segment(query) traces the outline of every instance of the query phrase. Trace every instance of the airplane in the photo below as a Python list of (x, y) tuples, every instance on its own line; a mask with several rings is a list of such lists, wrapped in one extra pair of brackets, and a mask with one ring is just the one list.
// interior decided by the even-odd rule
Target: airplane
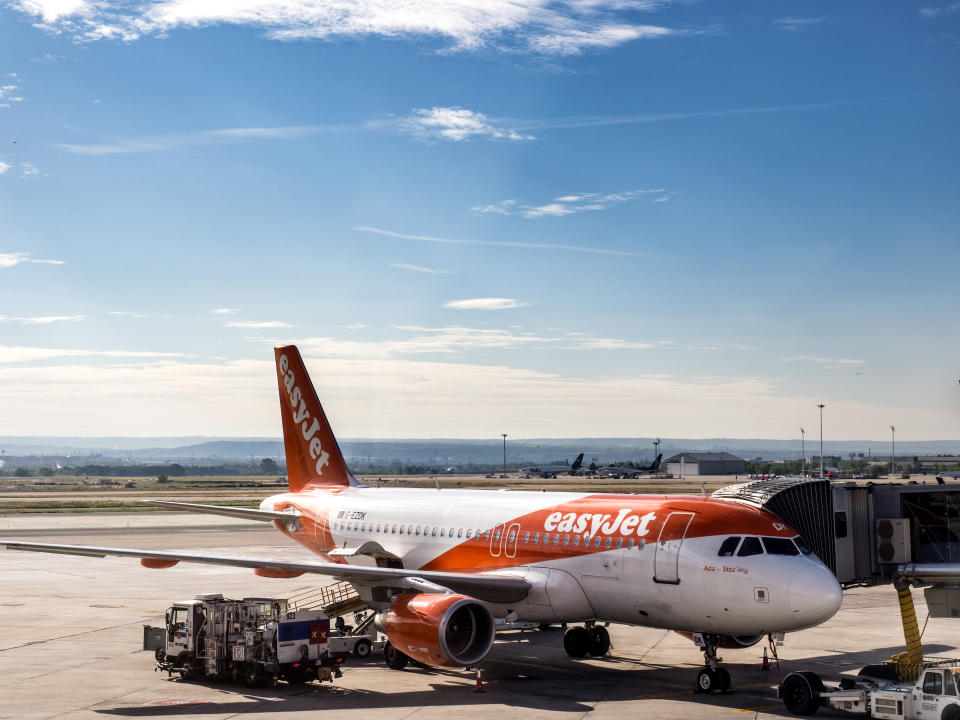
[[(671, 629), (691, 637), (702, 649), (706, 663), (696, 676), (699, 691), (727, 689), (732, 682), (716, 651), (722, 647), (748, 647), (773, 634), (803, 629), (827, 621), (841, 606), (841, 588), (831, 571), (804, 545), (797, 532), (771, 513), (734, 501), (697, 496), (367, 487), (349, 471), (296, 345), (275, 348), (289, 490), (262, 500), (258, 510), (166, 501), (150, 501), (175, 509), (265, 521), (321, 558), (314, 562), (169, 551), (0, 540), (0, 548), (93, 557), (136, 557), (145, 568), (164, 569), (186, 562), (250, 568), (259, 576), (285, 579), (312, 573), (350, 583), (375, 613), (378, 626), (386, 635), (385, 658), (390, 668), (402, 669), (410, 658), (431, 667), (473, 667), (482, 661), (493, 645), (497, 619), (541, 624), (569, 624), (562, 641), (570, 657), (605, 656), (611, 644), (605, 622)], [(181, 663), (197, 662), (186, 654)]]
[(652, 475), (658, 472), (662, 456), (661, 452), (650, 465), (645, 467), (611, 466), (606, 466), (598, 468), (595, 472), (596, 476), (617, 477), (635, 477), (639, 475), (646, 474)]
[(581, 467), (584, 453), (580, 453), (572, 464), (558, 465), (536, 466), (525, 467), (520, 469), (520, 474), (527, 477), (553, 478), (560, 474), (576, 474)]

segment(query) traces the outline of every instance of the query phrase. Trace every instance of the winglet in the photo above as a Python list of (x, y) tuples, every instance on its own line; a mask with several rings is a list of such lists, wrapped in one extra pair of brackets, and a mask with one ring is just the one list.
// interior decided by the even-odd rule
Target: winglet
[(297, 492), (309, 485), (324, 487), (337, 486), (360, 485), (348, 469), (296, 346), (275, 347), (275, 355), (277, 370), (288, 480), (291, 492)]

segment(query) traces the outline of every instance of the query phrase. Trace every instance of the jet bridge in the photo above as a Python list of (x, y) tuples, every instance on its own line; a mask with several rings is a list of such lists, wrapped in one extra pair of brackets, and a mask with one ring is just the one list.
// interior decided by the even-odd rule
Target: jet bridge
[(827, 479), (795, 478), (763, 479), (725, 487), (713, 493), (713, 497), (736, 501), (769, 511), (797, 530), (812, 549), (844, 585), (888, 583), (900, 564), (913, 562), (928, 563), (960, 562), (960, 482), (943, 479), (925, 484), (915, 482), (879, 483), (831, 482)]

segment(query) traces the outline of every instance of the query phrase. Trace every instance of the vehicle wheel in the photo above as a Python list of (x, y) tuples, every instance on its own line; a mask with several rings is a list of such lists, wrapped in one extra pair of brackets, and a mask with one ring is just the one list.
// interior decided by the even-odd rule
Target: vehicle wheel
[(241, 671), (241, 677), (245, 686), (252, 688), (259, 686), (260, 682), (260, 676), (255, 665), (251, 664), (246, 664)]
[(372, 650), (372, 645), (370, 641), (366, 639), (359, 639), (355, 644), (353, 648), (353, 655), (358, 658), (365, 659), (370, 657)]
[(960, 706), (954, 705), (950, 705), (945, 707), (941, 715), (941, 720), (960, 720)]
[(591, 629), (591, 642), (588, 651), (590, 655), (597, 657), (601, 657), (607, 654), (610, 648), (610, 639), (609, 634), (606, 628), (601, 626), (596, 626)]
[(786, 707), (792, 714), (806, 716), (814, 714), (819, 706), (819, 700), (816, 695), (814, 685), (809, 676), (813, 675), (818, 680), (813, 673), (793, 673), (784, 680), (780, 690), (780, 696)]
[(387, 666), (392, 669), (397, 670), (402, 670), (406, 665), (409, 660), (409, 657), (396, 649), (391, 643), (387, 642), (384, 646), (384, 658)]
[(593, 639), (590, 633), (585, 627), (579, 626), (575, 626), (566, 631), (563, 641), (565, 650), (570, 657), (579, 658), (585, 657), (590, 650)]
[(716, 670), (718, 682), (718, 690), (721, 692), (727, 692), (731, 687), (731, 679), (728, 669), (721, 667)]
[(697, 691), (708, 693), (718, 689), (719, 685), (719, 680), (716, 671), (708, 667), (704, 667), (698, 672), (697, 679)]

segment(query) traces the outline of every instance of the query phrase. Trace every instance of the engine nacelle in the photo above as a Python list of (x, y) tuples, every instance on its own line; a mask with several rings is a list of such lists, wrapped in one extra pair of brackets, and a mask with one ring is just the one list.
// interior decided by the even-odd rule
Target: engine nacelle
[(495, 621), (490, 611), (476, 599), (461, 594), (419, 594), (398, 596), (389, 609), (377, 617), (377, 625), (384, 631), (392, 645), (399, 651), (413, 659), (432, 667), (461, 667), (474, 665), (484, 658), (492, 646), (495, 634)]
[[(732, 649), (738, 649), (750, 647), (756, 644), (762, 640), (764, 636), (762, 635), (746, 636), (742, 635), (740, 636), (726, 635), (720, 637), (719, 648)], [(689, 639), (693, 640), (693, 634), (688, 632), (679, 632), (677, 633)]]

